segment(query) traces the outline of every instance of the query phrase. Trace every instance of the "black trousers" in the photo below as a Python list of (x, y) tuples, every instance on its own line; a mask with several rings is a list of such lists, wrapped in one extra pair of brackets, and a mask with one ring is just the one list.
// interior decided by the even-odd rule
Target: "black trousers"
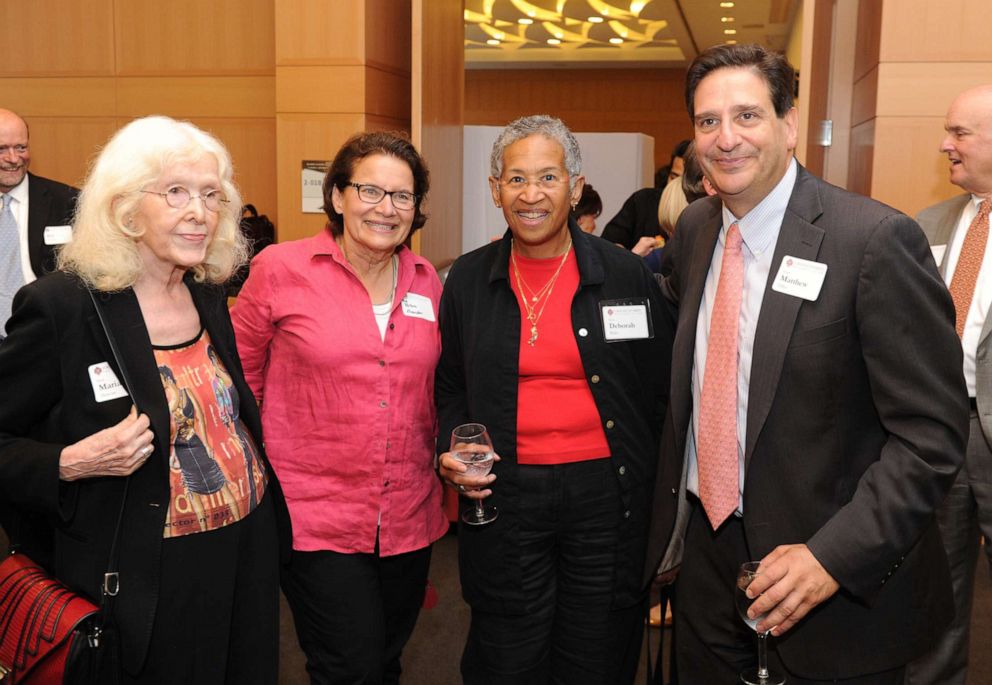
[(274, 685), (278, 680), (279, 634), (279, 557), (277, 533), (271, 495), (267, 494), (257, 508), (243, 520), (219, 529), (163, 540), (159, 596), (147, 660), (139, 676), (123, 675), (123, 683), (203, 685), (243, 684)]
[[(715, 685), (733, 685), (739, 682), (739, 674), (743, 669), (757, 665), (757, 637), (755, 632), (747, 627), (736, 611), (734, 600), (735, 581), (740, 564), (751, 559), (748, 549), (742, 520), (733, 515), (717, 531), (713, 531), (698, 499), (689, 494), (692, 508), (685, 537), (685, 549), (676, 587), (676, 601), (674, 605), (674, 628), (678, 635), (676, 646), (679, 683)], [(804, 679), (788, 672), (774, 649), (774, 637), (769, 637), (769, 668), (785, 675), (789, 685), (800, 685), (831, 682), (846, 685), (902, 685), (905, 667), (850, 679), (825, 681)]]
[(302, 552), (294, 550), (289, 567), (284, 572), (282, 583), (284, 593), (291, 607), (298, 638), (307, 660), (306, 667), (313, 684), (325, 685), (398, 683), (401, 670), (400, 655), (414, 628), (424, 599), (431, 554), (431, 546), (404, 554), (380, 558), (377, 547), (373, 554), (348, 554), (329, 551)]
[(460, 667), (466, 685), (488, 684), (522, 685), (551, 683), (602, 685), (631, 682), (636, 672), (643, 628), (643, 603), (616, 609), (612, 603), (617, 560), (618, 529), (624, 512), (610, 459), (598, 460), (551, 466), (520, 466), (518, 478), (520, 488), (518, 516), (521, 574), (528, 606), (525, 614), (503, 614), (472, 609), (470, 631)]

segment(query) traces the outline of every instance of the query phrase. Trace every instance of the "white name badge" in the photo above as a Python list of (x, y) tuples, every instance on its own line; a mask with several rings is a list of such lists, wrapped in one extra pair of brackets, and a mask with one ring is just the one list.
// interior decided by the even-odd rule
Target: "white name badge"
[(649, 304), (646, 298), (633, 298), (629, 300), (604, 301), (600, 303), (604, 337), (607, 342), (642, 339), (647, 339), (653, 337), (653, 332), (649, 315)]
[(827, 264), (797, 258), (785, 255), (772, 285), (772, 290), (814, 302), (818, 297), (827, 271)]
[(430, 298), (416, 293), (408, 292), (401, 301), (403, 314), (410, 317), (423, 319), (432, 322), (436, 320)]
[(60, 225), (58, 226), (46, 226), (43, 235), (44, 244), (49, 245), (59, 245), (71, 242), (72, 238), (72, 225)]
[(89, 375), (93, 389), (96, 402), (105, 402), (111, 400), (128, 396), (128, 394), (107, 362), (103, 362), (88, 366)]
[(935, 245), (931, 246), (932, 255), (936, 263), (939, 267), (942, 261), (946, 251), (947, 245), (943, 244), (944, 245)]

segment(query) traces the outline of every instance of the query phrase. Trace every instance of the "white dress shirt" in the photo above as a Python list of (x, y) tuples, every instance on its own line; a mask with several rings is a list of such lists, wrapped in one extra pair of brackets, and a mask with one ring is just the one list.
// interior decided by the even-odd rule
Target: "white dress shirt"
[(726, 236), (731, 224), (737, 222), (743, 240), (744, 280), (738, 332), (738, 378), (737, 423), (739, 469), (739, 494), (738, 514), (743, 513), (744, 458), (750, 374), (755, 332), (775, 249), (781, 226), (797, 175), (797, 162), (793, 159), (779, 182), (763, 200), (743, 217), (737, 218), (724, 205), (722, 226), (706, 280), (696, 325), (696, 336), (692, 377), (692, 392), (693, 414), (686, 445), (687, 473), (687, 489), (698, 496), (698, 466), (696, 452), (696, 437), (698, 432), (700, 401), (703, 384), (710, 323), (718, 285)]
[[(963, 350), (963, 369), (969, 397), (976, 398), (976, 354), (980, 335), (985, 323), (986, 316), (992, 303), (992, 267), (989, 262), (992, 258), (992, 239), (987, 241), (982, 263), (966, 320), (961, 341)], [(951, 240), (946, 249), (944, 279), (949, 288), (957, 264), (967, 231), (978, 212), (982, 198), (972, 194), (971, 201), (964, 207)]]

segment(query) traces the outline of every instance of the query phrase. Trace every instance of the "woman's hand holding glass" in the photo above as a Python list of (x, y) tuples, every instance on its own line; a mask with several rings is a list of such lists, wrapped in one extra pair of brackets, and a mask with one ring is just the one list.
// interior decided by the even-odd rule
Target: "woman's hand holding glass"
[[(496, 475), (491, 473), (484, 475), (471, 475), (469, 466), (455, 457), (451, 450), (441, 454), (439, 458), (439, 473), (444, 481), (466, 498), (480, 500), (490, 496), (493, 491), (487, 487), (496, 479)], [(458, 452), (477, 452), (485, 455), (491, 448), (478, 444), (460, 444), (456, 446)], [(499, 461), (500, 457), (494, 453), (493, 457), (494, 461)]]

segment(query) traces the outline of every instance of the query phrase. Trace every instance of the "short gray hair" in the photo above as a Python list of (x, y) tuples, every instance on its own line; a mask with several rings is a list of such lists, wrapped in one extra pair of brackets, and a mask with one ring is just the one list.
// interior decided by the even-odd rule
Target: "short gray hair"
[(539, 134), (559, 143), (564, 150), (566, 170), (570, 178), (569, 188), (574, 187), (575, 180), (581, 173), (582, 162), (579, 144), (574, 135), (560, 119), (547, 115), (532, 115), (516, 119), (502, 130), (493, 145), (490, 162), (490, 173), (493, 178), (499, 179), (502, 173), (503, 157), (506, 148), (516, 142), (532, 135)]

